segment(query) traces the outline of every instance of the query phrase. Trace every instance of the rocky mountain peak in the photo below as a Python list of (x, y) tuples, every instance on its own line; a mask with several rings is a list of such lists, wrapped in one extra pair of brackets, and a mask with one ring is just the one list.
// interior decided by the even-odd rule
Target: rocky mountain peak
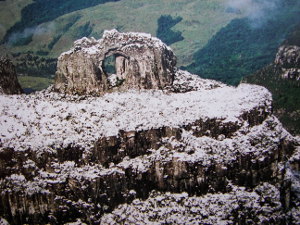
[[(54, 89), (62, 93), (77, 94), (84, 94), (101, 95), (108, 92), (117, 91), (122, 91), (130, 89), (162, 89), (172, 84), (175, 72), (176, 58), (172, 50), (164, 44), (159, 39), (152, 37), (148, 34), (138, 33), (121, 33), (116, 30), (104, 31), (102, 39), (98, 40), (91, 38), (83, 38), (75, 42), (73, 48), (69, 51), (64, 53), (59, 57), (55, 81)], [(113, 73), (109, 73), (108, 69), (104, 62), (110, 57), (113, 57)]]
[(300, 47), (295, 45), (284, 45), (279, 48), (279, 49), (275, 59), (275, 65), (278, 67), (282, 70), (282, 75), (280, 75), (284, 78), (288, 78), (298, 80), (300, 80)]
[(22, 93), (22, 89), (18, 81), (16, 71), (14, 66), (10, 60), (2, 57), (0, 57), (0, 93), (5, 94), (18, 94)]

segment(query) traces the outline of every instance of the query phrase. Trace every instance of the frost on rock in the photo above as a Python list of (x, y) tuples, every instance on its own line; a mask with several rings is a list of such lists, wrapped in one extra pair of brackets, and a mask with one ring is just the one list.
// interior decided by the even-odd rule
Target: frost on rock
[(131, 91), (123, 93), (115, 93), (107, 94), (100, 98), (94, 97), (82, 97), (68, 96), (56, 93), (45, 91), (32, 95), (8, 96), (0, 95), (1, 105), (1, 141), (3, 146), (15, 148), (18, 152), (28, 149), (40, 152), (61, 148), (74, 147), (88, 149), (92, 148), (94, 142), (103, 136), (109, 137), (118, 135), (119, 131), (127, 131), (156, 129), (164, 127), (183, 127), (195, 123), (207, 123), (207, 132), (209, 132), (209, 123), (213, 120), (221, 126), (232, 126), (231, 130), (243, 126), (244, 120), (251, 124), (251, 111), (258, 111), (257, 119), (262, 119), (271, 113), (271, 97), (269, 92), (262, 87), (243, 84), (236, 88), (225, 86), (210, 89), (211, 84), (203, 83), (203, 89), (185, 93), (166, 93), (154, 90), (144, 91)]
[[(120, 33), (114, 30), (104, 32), (103, 36), (100, 40), (84, 38), (76, 41), (73, 48), (69, 51), (64, 53), (59, 57), (54, 88), (61, 93), (102, 95), (107, 92), (128, 90), (129, 89), (162, 89), (172, 84), (175, 72), (176, 58), (172, 50), (161, 41), (147, 34), (137, 33)], [(109, 74), (109, 69), (105, 67), (105, 60), (112, 56), (114, 57), (116, 74), (113, 75)]]
[(103, 216), (101, 220), (101, 224), (200, 224), (279, 224), (285, 219), (281, 207), (279, 190), (275, 186), (265, 183), (257, 187), (252, 191), (248, 191), (241, 187), (233, 186), (228, 193), (222, 193), (208, 194), (200, 197), (194, 196), (189, 196), (188, 193), (173, 194), (169, 192), (164, 193), (153, 191), (147, 200), (136, 199), (130, 204), (121, 205), (110, 213)]
[[(54, 88), (60, 92), (53, 92), (53, 87), (30, 95), (0, 95), (0, 217), (12, 224), (39, 224), (43, 223), (58, 224), (111, 224), (120, 223), (131, 224), (160, 223), (189, 224), (276, 224), (294, 222), (299, 218), (299, 176), (300, 154), (299, 139), (290, 135), (272, 113), (272, 96), (264, 87), (245, 84), (232, 87), (210, 80), (206, 80), (175, 68), (171, 50), (160, 41), (146, 34), (130, 33), (123, 34), (116, 31), (109, 31), (99, 40), (84, 38), (76, 42), (73, 49), (61, 55), (57, 78), (62, 80)], [(127, 59), (123, 54), (152, 49), (168, 52), (170, 61), (164, 61), (154, 77), (145, 75), (145, 81), (128, 79), (120, 84), (119, 68), (107, 78), (105, 73), (100, 73), (105, 88), (100, 90), (87, 75), (91, 73), (91, 68), (98, 72), (99, 67), (94, 67), (105, 48), (119, 52), (121, 65), (127, 65)], [(88, 67), (77, 66), (66, 59), (73, 56), (77, 59), (86, 60)], [(152, 86), (144, 86), (145, 82), (149, 77)], [(148, 64), (140, 63), (139, 68), (148, 68)], [(165, 70), (168, 81), (160, 73)], [(67, 71), (70, 76), (61, 76)], [(98, 94), (102, 96), (82, 95), (89, 94)], [(137, 56), (150, 56), (145, 53)], [(129, 59), (135, 58), (129, 54)]]

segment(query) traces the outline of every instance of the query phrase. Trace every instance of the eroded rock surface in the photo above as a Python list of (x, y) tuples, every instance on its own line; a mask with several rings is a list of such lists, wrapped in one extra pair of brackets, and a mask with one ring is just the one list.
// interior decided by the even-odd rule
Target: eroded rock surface
[(0, 57), (0, 93), (5, 94), (18, 94), (22, 93), (22, 89), (18, 81), (17, 76), (14, 65), (13, 65), (11, 61), (5, 58)]
[[(10, 96), (1, 96), (1, 115), (0, 186), (1, 190), (0, 215), (12, 224), (29, 223), (64, 223), (79, 220), (86, 223), (98, 224), (105, 213), (109, 213), (121, 204), (130, 202), (137, 198), (146, 199), (153, 190), (161, 191), (159, 195), (171, 201), (165, 192), (180, 193), (185, 192), (182, 202), (178, 202), (175, 194), (176, 204), (197, 204), (187, 195), (198, 195), (196, 202), (201, 202), (208, 198), (215, 198), (213, 193), (221, 192), (228, 193), (228, 201), (240, 205), (230, 207), (228, 213), (234, 212), (228, 221), (237, 221), (241, 218), (261, 221), (251, 213), (241, 217), (241, 202), (236, 202), (234, 190), (240, 186), (248, 188), (242, 194), (251, 196), (261, 182), (268, 182), (278, 195), (269, 203), (276, 205), (274, 216), (268, 222), (281, 221), (285, 216), (285, 210), (292, 208), (291, 191), (291, 182), (284, 167), (286, 160), (292, 156), (295, 169), (299, 164), (299, 156), (295, 154), (298, 141), (286, 132), (272, 113), (270, 93), (262, 87), (243, 84), (236, 88), (226, 86), (216, 82), (201, 79), (180, 70), (174, 76), (174, 87), (169, 91), (154, 90), (134, 91), (107, 94), (101, 97), (81, 96), (72, 96), (51, 92), (47, 90), (30, 95)], [(104, 218), (111, 220), (120, 220), (108, 214)], [(261, 199), (258, 194), (254, 196), (258, 204)], [(207, 215), (202, 215), (209, 221), (215, 219)], [(192, 84), (196, 84), (193, 91), (189, 91)], [(195, 212), (200, 211), (202, 206), (198, 205)], [(261, 194), (267, 199), (269, 195)], [(217, 211), (222, 212), (221, 206)]]
[[(114, 30), (104, 32), (103, 38), (99, 40), (84, 38), (79, 40), (74, 43), (74, 47), (69, 51), (64, 53), (59, 57), (54, 88), (59, 92), (71, 94), (89, 94), (98, 95), (116, 90), (121, 91), (131, 89), (162, 89), (172, 84), (175, 72), (176, 58), (171, 49), (164, 44), (158, 39), (147, 34), (135, 33), (120, 33)], [(115, 73), (110, 75), (105, 67), (105, 61), (109, 56), (114, 56)]]
[[(174, 67), (175, 59), (172, 52), (158, 40), (148, 36), (130, 33), (125, 35), (111, 30), (101, 40), (83, 39), (70, 51), (60, 57), (55, 89), (63, 93), (52, 92), (52, 88), (29, 95), (0, 95), (0, 221), (7, 221), (12, 224), (61, 224), (71, 222), (94, 224), (109, 224), (122, 223), (129, 224), (158, 223), (255, 224), (259, 223), (272, 224), (294, 223), (300, 216), (300, 178), (298, 174), (300, 163), (300, 141), (287, 132), (272, 112), (272, 97), (268, 90), (259, 86), (243, 84), (237, 87), (230, 87), (215, 81), (205, 80)], [(117, 67), (117, 77), (125, 79), (119, 87), (113, 87), (112, 80), (98, 64), (109, 51), (117, 55), (116, 65), (119, 65), (118, 56), (125, 67)], [(155, 51), (162, 57), (161, 51), (166, 51), (169, 58), (166, 62), (158, 61), (158, 70), (142, 70), (157, 60)], [(87, 64), (76, 65), (75, 60), (81, 60)], [(143, 54), (129, 55), (141, 49)], [(126, 76), (122, 77), (119, 68), (124, 69)], [(142, 62), (131, 59), (142, 57)], [(149, 54), (148, 49), (153, 49), (154, 54)], [(103, 96), (96, 97), (90, 94)], [(105, 48), (102, 53), (101, 46)]]
[(282, 72), (282, 77), (285, 78), (291, 79), (300, 80), (300, 48), (299, 46), (291, 45), (284, 45), (280, 47), (275, 60), (275, 65), (281, 68)]

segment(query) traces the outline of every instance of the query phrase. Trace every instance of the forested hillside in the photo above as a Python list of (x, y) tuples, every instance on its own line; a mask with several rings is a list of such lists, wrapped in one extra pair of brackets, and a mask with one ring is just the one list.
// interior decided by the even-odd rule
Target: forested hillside
[[(191, 64), (193, 54), (207, 43), (212, 36), (229, 23), (232, 19), (241, 16), (226, 12), (223, 0), (202, 1), (192, 0), (168, 0), (164, 1), (156, 0), (149, 1), (145, 0), (124, 0), (120, 1), (108, 0), (68, 1), (48, 0), (44, 1), (38, 0), (33, 1), (29, 0), (7, 0), (0, 3), (0, 34), (3, 43), (0, 47), (2, 54), (8, 54), (13, 60), (17, 67), (18, 74), (22, 75), (25, 81), (24, 75), (36, 76), (53, 79), (55, 71), (55, 66), (52, 62), (64, 51), (68, 50), (74, 41), (84, 36), (100, 38), (105, 30), (115, 29), (125, 32), (132, 31), (149, 33), (160, 38), (174, 49), (178, 58), (178, 66)], [(51, 60), (50, 64), (43, 63)]]
[[(19, 74), (53, 79), (56, 67), (55, 62), (57, 57), (72, 46), (72, 42), (84, 36), (100, 38), (106, 29), (116, 29), (123, 32), (133, 31), (150, 33), (160, 38), (174, 50), (178, 58), (178, 66), (207, 78), (216, 79), (236, 86), (244, 76), (251, 74), (272, 62), (279, 46), (300, 19), (300, 2), (296, 0), (279, 0), (270, 5), (265, 4), (273, 2), (268, 0), (253, 1), (249, 0), (247, 7), (229, 3), (239, 1), (223, 0), (200, 1), (196, 0), (168, 0), (164, 1), (156, 0), (77, 0), (73, 1), (47, 0), (8, 0), (0, 2), (0, 32), (2, 39), (1, 53), (10, 55), (16, 65)], [(48, 83), (40, 87), (44, 88)]]
[[(279, 119), (290, 132), (294, 134), (300, 134), (300, 80), (294, 79), (282, 78), (282, 71), (280, 67), (274, 63), (272, 63), (263, 69), (250, 76), (244, 77), (244, 82), (246, 82), (261, 85), (267, 88), (272, 93), (273, 97), (273, 102), (274, 112)], [(293, 45), (300, 46), (300, 23), (294, 27), (294, 28), (288, 35), (286, 39), (283, 43), (285, 45)], [(294, 65), (296, 69), (299, 66)]]
[[(13, 33), (17, 32), (21, 32), (28, 28), (34, 27), (43, 23), (51, 21), (62, 15), (70, 13), (79, 10), (87, 8), (92, 7), (99, 4), (103, 4), (107, 2), (116, 2), (121, 0), (63, 0), (65, 1), (57, 0), (34, 0), (32, 3), (24, 7), (21, 14), (21, 20), (9, 29), (3, 39), (3, 42), (7, 42)], [(24, 41), (23, 45), (25, 45), (32, 41), (32, 34), (27, 38), (30, 40)]]
[(237, 85), (243, 77), (249, 75), (269, 64), (274, 60), (278, 48), (289, 34), (300, 21), (300, 6), (299, 1), (294, 0), (282, 2), (281, 8), (261, 23), (250, 18), (245, 18), (235, 19), (217, 33), (209, 42), (206, 46), (198, 51), (194, 55), (194, 62), (187, 67), (188, 70), (197, 74), (201, 74), (202, 77), (215, 79), (233, 85)]

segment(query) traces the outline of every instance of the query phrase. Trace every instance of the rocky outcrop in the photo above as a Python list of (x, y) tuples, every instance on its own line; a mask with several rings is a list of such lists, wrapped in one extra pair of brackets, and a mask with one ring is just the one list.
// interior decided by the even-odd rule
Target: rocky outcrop
[[(188, 195), (196, 195), (197, 201), (213, 197), (215, 193), (221, 192), (228, 193), (229, 200), (239, 204), (230, 211), (233, 216), (229, 221), (259, 221), (251, 211), (243, 215), (242, 202), (235, 202), (235, 194), (249, 196), (249, 202), (262, 181), (267, 183), (278, 194), (274, 200), (270, 200), (267, 193), (263, 192), (255, 197), (255, 201), (271, 201), (270, 205), (278, 205), (275, 216), (269, 218), (269, 222), (281, 220), (291, 206), (290, 191), (291, 184), (282, 165), (295, 151), (297, 140), (288, 134), (272, 114), (271, 105), (271, 97), (268, 91), (262, 87), (243, 84), (237, 88), (230, 87), (211, 81), (191, 76), (190, 82), (198, 82), (197, 89), (190, 92), (186, 72), (178, 71), (174, 77), (177, 93), (155, 90), (135, 91), (107, 94), (102, 97), (80, 96), (71, 96), (45, 91), (25, 96), (1, 96), (2, 110), (0, 124), (1, 129), (0, 172), (0, 215), (12, 224), (31, 223), (64, 223), (77, 220), (82, 222), (94, 224), (103, 223), (102, 216), (117, 208), (120, 204), (129, 203), (138, 198), (151, 200), (153, 190), (160, 191), (163, 199), (167, 198), (165, 192), (180, 193), (184, 192), (188, 193), (181, 201), (190, 204)], [(246, 187), (247, 191), (235, 191), (238, 186)], [(104, 218), (117, 219), (107, 214)], [(17, 113), (13, 108), (18, 108), (22, 113)], [(194, 210), (202, 209), (199, 204)], [(293, 164), (297, 166), (297, 158)]]
[(300, 99), (300, 47), (296, 45), (299, 39), (297, 35), (291, 39), (288, 39), (279, 49), (273, 63), (249, 76), (244, 78), (244, 82), (260, 85), (265, 87), (272, 93), (274, 102), (274, 113), (288, 131), (294, 135), (300, 135), (300, 106), (298, 103)]
[(282, 77), (285, 78), (291, 79), (300, 80), (300, 47), (298, 46), (292, 45), (294, 46), (288, 45), (284, 45), (280, 47), (276, 56), (275, 62), (275, 66), (279, 67), (282, 71)]
[(18, 81), (17, 76), (14, 65), (12, 63), (10, 60), (0, 57), (0, 93), (5, 94), (18, 94), (22, 93), (22, 89)]
[(276, 187), (267, 183), (263, 183), (252, 190), (246, 190), (242, 187), (232, 185), (229, 192), (225, 193), (220, 193), (208, 194), (202, 197), (196, 196), (189, 196), (187, 192), (181, 193), (164, 193), (155, 191), (151, 192), (149, 198), (145, 200), (139, 199), (134, 200), (131, 204), (125, 204), (121, 205), (112, 212), (104, 215), (101, 220), (101, 224), (150, 224), (154, 223), (161, 224), (283, 224), (288, 223), (280, 212), (280, 194)]
[[(69, 51), (64, 53), (59, 57), (54, 88), (61, 93), (76, 94), (87, 94), (100, 95), (104, 93), (117, 90), (122, 91), (130, 89), (162, 89), (172, 84), (174, 78), (176, 59), (171, 49), (164, 44), (158, 39), (147, 34), (135, 33), (120, 33), (114, 30), (104, 32), (103, 38), (99, 40), (84, 38), (79, 40), (74, 43), (74, 47)], [(110, 56), (114, 57), (115, 74), (109, 74), (107, 68), (105, 68), (105, 61)]]
[[(193, 222), (213, 224), (224, 223), (263, 223), (267, 224), (297, 221), (298, 187), (293, 171), (300, 166), (300, 141), (288, 133), (272, 113), (272, 97), (268, 90), (259, 86), (242, 84), (237, 87), (230, 87), (215, 81), (205, 80), (175, 68), (175, 58), (171, 50), (156, 39), (149, 36), (113, 31), (105, 33), (101, 40), (81, 39), (71, 51), (61, 55), (54, 89), (60, 92), (52, 92), (52, 88), (29, 95), (12, 96), (0, 95), (0, 216), (12, 224), (60, 224), (76, 221), (80, 224), (130, 223), (141, 224), (149, 222), (181, 223), (180, 215), (186, 215), (186, 223)], [(116, 81), (124, 80), (116, 86), (111, 75), (106, 74), (103, 64), (104, 57), (111, 54), (116, 54)], [(130, 209), (132, 218), (127, 214), (126, 209)], [(77, 66), (76, 62), (86, 63)]]

